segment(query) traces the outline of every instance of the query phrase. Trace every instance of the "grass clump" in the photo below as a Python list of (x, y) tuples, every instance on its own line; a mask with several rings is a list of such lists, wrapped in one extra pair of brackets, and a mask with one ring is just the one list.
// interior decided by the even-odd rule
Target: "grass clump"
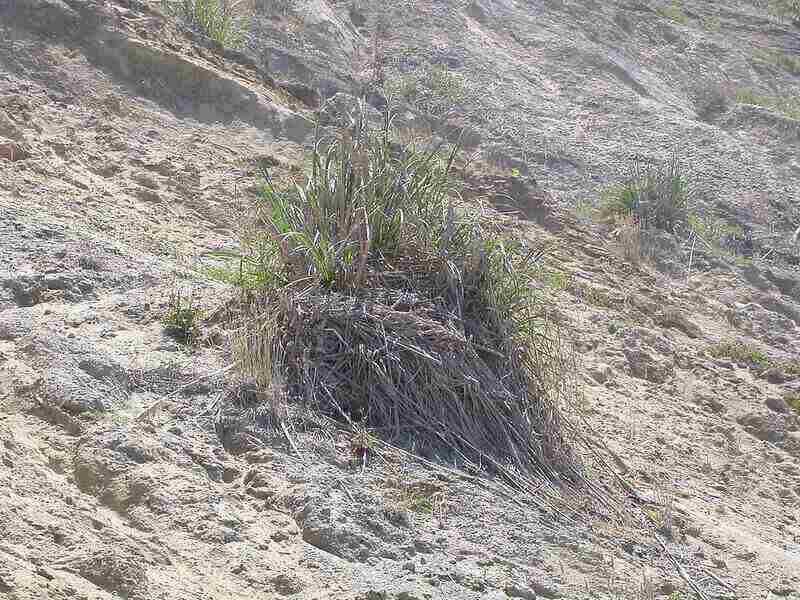
[(610, 308), (614, 306), (614, 302), (610, 297), (607, 291), (582, 282), (577, 282), (572, 286), (572, 290), (578, 298), (590, 305), (602, 307), (606, 308)]
[(727, 358), (740, 363), (746, 363), (761, 368), (765, 368), (769, 366), (770, 362), (766, 354), (754, 346), (740, 341), (730, 340), (725, 340), (708, 347), (708, 353), (715, 358)]
[(755, 52), (755, 56), (768, 63), (772, 64), (781, 68), (792, 75), (800, 75), (800, 58), (789, 54), (785, 52), (769, 49), (760, 49)]
[(437, 504), (441, 503), (442, 499), (442, 492), (432, 492), (423, 488), (408, 487), (402, 490), (400, 496), (400, 505), (411, 512), (432, 515), (436, 508)]
[(701, 18), (701, 23), (704, 29), (712, 33), (719, 33), (722, 28), (722, 22), (720, 18), (716, 16), (710, 15), (712, 16), (706, 16)]
[(773, 56), (776, 64), (792, 75), (800, 75), (800, 57), (794, 56), (784, 53), (777, 53)]
[(800, 376), (800, 359), (794, 359), (792, 360), (782, 361), (777, 364), (787, 375), (794, 376)]
[(399, 98), (423, 112), (435, 117), (445, 117), (469, 104), (477, 93), (462, 74), (440, 65), (422, 67), (400, 77), (396, 82), (386, 84), (386, 92)]
[(244, 236), (241, 252), (234, 256), (240, 285), (246, 289), (246, 324), (237, 354), (243, 370), (265, 388), (280, 386), (290, 399), (344, 422), (359, 422), (424, 455), (462, 460), (519, 478), (521, 474), (577, 474), (561, 411), (567, 373), (556, 329), (547, 318), (547, 305), (530, 284), (538, 271), (532, 253), (503, 235), (497, 224), (453, 201), (451, 177), (456, 149), (399, 147), (392, 140), (392, 119), (387, 115), (381, 128), (369, 128), (364, 119), (331, 139), (318, 139), (303, 182), (283, 190), (266, 178), (252, 231)]
[(669, 5), (658, 7), (656, 8), (656, 12), (663, 17), (682, 25), (687, 25), (689, 22), (689, 17), (684, 13), (680, 3), (674, 3)]
[(765, 107), (774, 110), (791, 119), (800, 120), (800, 99), (793, 97), (770, 96), (756, 93), (752, 88), (742, 88), (736, 91), (736, 102), (740, 104), (747, 104)]
[(772, 368), (779, 369), (789, 376), (800, 376), (800, 359), (780, 360), (771, 358), (763, 352), (754, 346), (740, 341), (724, 341), (710, 347), (708, 350), (711, 355), (717, 358), (727, 358), (753, 366), (759, 369), (764, 370)]
[(701, 120), (708, 121), (712, 120), (717, 116), (727, 112), (730, 107), (733, 92), (729, 85), (711, 83), (700, 87), (695, 94), (695, 105), (698, 116)]
[(203, 34), (224, 47), (235, 48), (242, 44), (246, 28), (246, 19), (243, 0), (173, 0), (167, 4), (167, 11), (180, 18), (196, 31)]
[(800, 25), (800, 0), (767, 0), (769, 10), (774, 14), (778, 16), (789, 20), (798, 25)]
[(741, 254), (746, 251), (748, 240), (747, 232), (740, 226), (729, 222), (722, 218), (712, 214), (690, 214), (689, 219), (689, 229), (718, 251), (731, 252), (735, 254)]
[(552, 269), (544, 272), (543, 277), (544, 283), (551, 289), (556, 292), (565, 291), (569, 286), (569, 275), (563, 271)]
[(591, 200), (585, 199), (580, 199), (575, 206), (575, 213), (579, 220), (587, 223), (592, 222), (596, 210), (594, 205)]
[(795, 412), (800, 416), (800, 394), (790, 394), (784, 398), (788, 406)]
[(194, 299), (191, 294), (187, 297), (182, 294), (180, 290), (173, 290), (170, 296), (167, 310), (162, 319), (162, 323), (167, 333), (171, 335), (180, 341), (187, 343), (192, 342), (197, 336), (199, 332), (199, 328), (198, 324), (201, 317), (201, 311), (194, 303)]
[(684, 229), (688, 225), (689, 211), (692, 194), (688, 179), (684, 173), (677, 156), (673, 156), (666, 164), (646, 165), (638, 160), (634, 162), (625, 180), (607, 188), (602, 192), (600, 210), (602, 216), (609, 220), (632, 217), (642, 229), (654, 227), (672, 232)]

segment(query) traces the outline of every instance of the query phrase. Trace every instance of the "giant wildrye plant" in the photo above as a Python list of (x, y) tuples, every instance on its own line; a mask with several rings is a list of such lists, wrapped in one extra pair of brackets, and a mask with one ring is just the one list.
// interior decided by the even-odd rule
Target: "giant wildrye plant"
[(693, 190), (677, 156), (673, 155), (670, 160), (662, 164), (649, 165), (637, 160), (631, 166), (626, 178), (620, 183), (611, 186), (604, 191), (601, 198), (601, 212), (610, 217), (633, 217), (642, 228), (653, 227), (669, 231), (683, 230), (688, 224), (691, 204), (693, 200)]
[(242, 43), (247, 21), (245, 0), (171, 0), (167, 5), (169, 11), (185, 21), (189, 26), (225, 47), (237, 47)]
[(279, 385), (288, 397), (340, 420), (362, 421), (420, 452), (451, 455), (518, 477), (527, 473), (578, 475), (560, 410), (567, 391), (567, 370), (557, 330), (548, 319), (547, 305), (531, 285), (538, 255), (503, 235), (499, 225), (476, 210), (460, 205), (450, 189), (456, 149), (399, 147), (392, 140), (392, 121), (388, 114), (381, 128), (371, 129), (363, 117), (354, 126), (331, 139), (319, 136), (303, 181), (285, 189), (266, 178), (257, 209), (257, 221), (235, 255), (229, 255), (228, 279), (246, 290), (243, 301), (246, 317), (237, 356), (241, 367), (265, 389)]

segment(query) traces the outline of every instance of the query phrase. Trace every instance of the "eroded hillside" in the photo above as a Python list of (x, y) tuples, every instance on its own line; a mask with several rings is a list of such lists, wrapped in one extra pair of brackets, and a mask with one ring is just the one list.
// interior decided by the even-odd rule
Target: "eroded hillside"
[[(800, 29), (757, 3), (521, 2), (494, 0), (383, 3), (313, 0), (257, 3), (241, 51), (224, 50), (165, 16), (158, 5), (133, 1), (0, 0), (0, 596), (11, 598), (626, 598), (800, 598), (800, 253), (791, 236), (798, 225)], [(314, 111), (326, 97), (345, 107), (363, 87), (378, 110), (388, 90), (401, 102), (400, 120), (415, 134), (460, 138), (471, 161), (463, 171), (463, 198), (517, 214), (512, 224), (529, 242), (552, 248), (540, 284), (551, 292), (560, 325), (576, 352), (575, 374), (582, 386), (581, 429), (595, 444), (582, 446), (595, 496), (562, 492), (546, 481), (537, 495), (517, 494), (501, 483), (426, 462), (384, 444), (367, 467), (352, 464), (352, 433), (320, 426), (298, 431), (264, 430), (239, 404), (243, 392), (230, 363), (225, 308), (234, 291), (197, 271), (199, 256), (236, 245), (264, 164), (276, 180), (290, 181), (314, 136)], [(633, 160), (662, 161), (676, 153), (697, 191), (692, 209), (702, 237), (651, 233), (643, 260), (629, 261), (619, 231), (595, 218), (603, 191), (624, 177)], [(193, 290), (205, 316), (198, 342), (188, 347), (167, 334), (161, 321), (176, 290)], [(721, 227), (735, 240), (711, 239)], [(385, 85), (374, 86), (377, 61)]]

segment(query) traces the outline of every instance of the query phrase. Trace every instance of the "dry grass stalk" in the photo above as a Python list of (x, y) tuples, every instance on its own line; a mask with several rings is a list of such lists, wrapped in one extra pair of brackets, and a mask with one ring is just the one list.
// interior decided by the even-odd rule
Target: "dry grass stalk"
[(621, 258), (634, 264), (639, 264), (642, 259), (642, 227), (640, 222), (630, 214), (627, 217), (616, 217), (616, 244), (617, 252)]

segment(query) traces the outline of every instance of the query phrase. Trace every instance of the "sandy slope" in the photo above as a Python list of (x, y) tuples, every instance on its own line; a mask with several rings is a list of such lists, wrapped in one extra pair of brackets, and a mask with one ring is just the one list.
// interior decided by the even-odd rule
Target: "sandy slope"
[[(685, 25), (665, 17), (644, 3), (528, 2), (397, 2), (385, 42), (389, 78), (435, 61), (463, 74), (469, 86), (453, 122), (472, 128), (469, 150), (479, 155), (466, 192), (508, 205), (507, 193), (529, 219), (518, 224), (531, 239), (553, 241), (564, 284), (557, 295), (562, 322), (578, 349), (586, 423), (609, 448), (600, 452), (636, 492), (628, 497), (609, 483), (607, 470), (595, 466), (598, 485), (609, 487), (607, 507), (571, 497), (578, 511), (560, 517), (556, 504), (508, 494), (467, 475), (426, 465), (387, 447), (364, 472), (350, 464), (348, 436), (312, 422), (289, 443), (284, 435), (257, 438), (244, 425), (215, 430), (213, 412), (238, 392), (223, 346), (227, 333), (221, 323), (205, 325), (203, 344), (189, 352), (164, 334), (159, 321), (173, 288), (195, 289), (210, 315), (232, 292), (196, 276), (194, 257), (235, 243), (236, 224), (252, 196), (255, 166), (266, 159), (280, 178), (301, 161), (314, 94), (350, 90), (353, 47), (368, 47), (374, 4), (299, 1), (293, 11), (262, 6), (244, 55), (220, 52), (173, 28), (149, 5), (136, 2), (0, 1), (0, 598), (430, 598), (648, 598), (645, 580), (656, 595), (689, 598), (688, 578), (709, 598), (800, 598), (800, 422), (782, 398), (800, 391), (800, 380), (709, 357), (708, 345), (731, 336), (751, 341), (777, 360), (800, 355), (800, 284), (787, 234), (797, 224), (798, 122), (762, 107), (734, 104), (702, 121), (695, 102), (698, 88), (726, 80), (774, 94), (796, 95), (797, 77), (753, 54), (759, 47), (797, 51), (799, 32), (745, 3), (684, 3)], [(618, 258), (609, 231), (574, 217), (574, 205), (619, 176), (634, 154), (663, 159), (676, 146), (706, 193), (703, 206), (716, 206), (729, 220), (754, 225), (758, 257), (770, 250), (782, 263), (737, 260), (696, 252), (687, 278), (688, 249), (665, 237), (658, 242), (655, 264), (633, 266)], [(430, 498), (432, 511), (406, 511), (409, 497)], [(644, 516), (672, 525), (659, 534)], [(159, 411), (134, 419), (159, 401)]]

